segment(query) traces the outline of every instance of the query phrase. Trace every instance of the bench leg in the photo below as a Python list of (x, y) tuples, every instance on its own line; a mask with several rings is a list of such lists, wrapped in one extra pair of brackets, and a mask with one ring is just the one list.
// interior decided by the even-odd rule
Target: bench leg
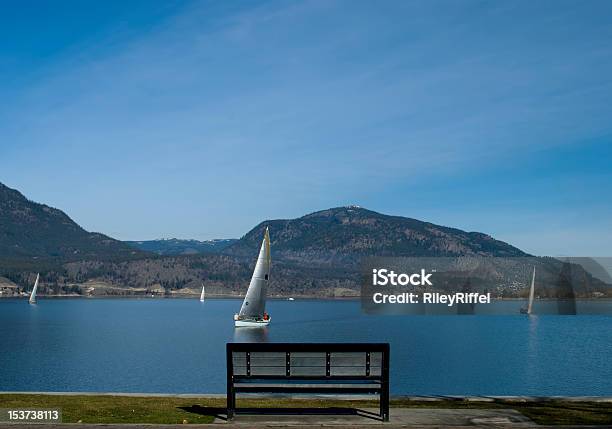
[(235, 411), (235, 391), (234, 387), (233, 366), (233, 361), (231, 349), (232, 344), (228, 343), (226, 346), (226, 355), (227, 385), (227, 396), (226, 400), (227, 414), (227, 419), (228, 421), (233, 419)]
[(380, 401), (380, 415), (381, 419), (385, 422), (389, 422), (389, 401), (388, 397), (383, 394), (381, 394)]
[(233, 389), (229, 387), (228, 386), (227, 395), (227, 417), (228, 421), (233, 419), (235, 412), (235, 393)]
[(387, 383), (383, 383), (382, 389), (380, 395), (380, 415), (381, 419), (385, 422), (389, 422), (389, 386)]
[(390, 359), (389, 346), (387, 343), (385, 352), (383, 354), (381, 373), (382, 377), (380, 400), (380, 411), (381, 417), (384, 422), (389, 422), (389, 407), (390, 397), (389, 374), (389, 365)]
[(234, 418), (234, 414), (236, 413), (236, 391), (234, 390), (232, 385), (228, 385), (227, 388), (227, 420), (230, 420)]

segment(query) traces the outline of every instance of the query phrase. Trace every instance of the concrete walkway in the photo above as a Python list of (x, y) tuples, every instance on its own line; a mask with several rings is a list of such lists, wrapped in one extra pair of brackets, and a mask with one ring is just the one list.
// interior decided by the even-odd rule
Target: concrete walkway
[(574, 428), (594, 428), (598, 426), (579, 426), (575, 425), (563, 426), (541, 426), (537, 425), (515, 410), (505, 409), (478, 410), (466, 409), (398, 409), (391, 409), (391, 422), (385, 423), (371, 418), (368, 413), (378, 411), (373, 409), (364, 409), (355, 415), (239, 415), (231, 423), (218, 418), (213, 424), (178, 424), (174, 425), (164, 424), (160, 425), (146, 424), (47, 424), (25, 425), (0, 423), (0, 429), (19, 429), (19, 427), (34, 427), (38, 429), (179, 429), (183, 428), (214, 429), (311, 429), (315, 427), (333, 429), (345, 428), (356, 429), (373, 429), (377, 428), (392, 429), (408, 428), (415, 429), (473, 429), (477, 428), (488, 429), (517, 429), (526, 428), (551, 429)]
[(239, 414), (229, 423), (217, 418), (215, 423), (238, 427), (298, 427), (302, 426), (359, 427), (367, 427), (371, 428), (377, 426), (392, 427), (437, 426), (445, 427), (456, 426), (476, 426), (481, 425), (489, 427), (496, 425), (519, 427), (536, 425), (516, 410), (508, 409), (420, 409), (396, 408), (390, 410), (390, 423), (381, 422), (377, 415), (378, 409), (368, 409), (354, 410), (350, 413), (321, 415), (316, 413), (304, 414), (277, 415), (267, 414), (262, 415), (254, 414)]
[[(223, 416), (218, 417), (213, 424), (205, 425), (156, 425), (134, 424), (106, 425), (98, 424), (94, 425), (78, 424), (35, 424), (36, 429), (90, 429), (94, 428), (123, 429), (153, 428), (158, 429), (175, 429), (181, 427), (198, 427), (211, 429), (280, 428), (335, 428), (372, 429), (377, 427), (392, 428), (463, 428), (467, 427), (498, 428), (513, 428), (532, 427), (537, 426), (517, 411), (508, 409), (483, 410), (461, 409), (399, 409), (391, 409), (390, 423), (383, 423), (375, 417), (376, 409), (364, 409), (338, 415), (324, 414), (316, 414), (268, 415), (254, 414), (250, 415), (240, 414), (230, 422), (223, 420)], [(0, 428), (18, 429), (19, 424), (0, 424)]]

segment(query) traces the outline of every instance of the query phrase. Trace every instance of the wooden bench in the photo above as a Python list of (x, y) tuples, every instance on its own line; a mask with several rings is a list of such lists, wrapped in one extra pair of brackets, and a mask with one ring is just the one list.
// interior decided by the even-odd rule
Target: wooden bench
[(389, 420), (389, 343), (227, 343), (227, 418), (231, 420), (236, 412), (236, 393), (294, 393), (317, 394), (371, 394), (379, 396), (380, 408), (380, 417), (384, 422)]

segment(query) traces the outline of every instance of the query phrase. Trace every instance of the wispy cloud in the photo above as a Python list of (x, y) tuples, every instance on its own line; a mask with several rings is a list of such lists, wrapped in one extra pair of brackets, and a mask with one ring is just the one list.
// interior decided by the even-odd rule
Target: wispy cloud
[[(396, 188), (395, 200), (379, 206), (393, 212), (411, 209), (401, 201), (424, 192), (429, 181), (442, 177), (450, 183), (483, 166), (517, 164), (548, 149), (609, 136), (612, 63), (610, 7), (605, 1), (581, 7), (574, 2), (515, 2), (507, 4), (480, 2), (346, 2), (314, 1), (228, 4), (197, 2), (138, 36), (107, 35), (54, 62), (39, 64), (45, 75), (16, 93), (0, 111), (0, 122), (10, 142), (5, 149), (5, 172), (34, 196), (66, 208), (89, 228), (101, 229), (124, 238), (148, 238), (162, 234), (203, 237), (239, 235), (262, 218), (298, 215), (311, 210), (351, 202), (377, 202), (379, 192)], [(42, 164), (58, 172), (40, 183)], [(438, 219), (453, 225), (452, 211)], [(143, 226), (143, 215), (152, 222)]]

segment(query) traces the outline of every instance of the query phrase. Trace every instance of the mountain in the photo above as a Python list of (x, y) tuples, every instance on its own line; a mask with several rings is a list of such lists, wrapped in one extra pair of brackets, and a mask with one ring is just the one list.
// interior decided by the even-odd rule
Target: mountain
[[(205, 242), (172, 239), (124, 243), (99, 233), (87, 232), (60, 210), (30, 201), (17, 191), (0, 184), (0, 277), (7, 279), (0, 287), (3, 296), (19, 295), (30, 289), (37, 272), (42, 273), (39, 294), (135, 295), (199, 293), (203, 283), (210, 294), (237, 295), (244, 294), (259, 250), (265, 227), (270, 227), (274, 266), (269, 289), (270, 296), (358, 296), (361, 282), (359, 261), (368, 256), (488, 256), (521, 257), (530, 256), (519, 249), (482, 233), (464, 231), (404, 217), (386, 215), (355, 206), (332, 208), (293, 219), (263, 221), (239, 240), (216, 240)], [(510, 273), (515, 279), (506, 296), (517, 296), (525, 289), (522, 280), (534, 265), (538, 265), (539, 279), (547, 277), (552, 281), (565, 263), (552, 259), (515, 263), (509, 258), (489, 258), (497, 260), (482, 269), (488, 277)], [(572, 275), (586, 284), (579, 292), (584, 296), (597, 292), (612, 296), (612, 290), (580, 269), (573, 269)]]
[(237, 239), (216, 239), (203, 241), (193, 240), (189, 240), (172, 238), (173, 239), (164, 239), (141, 241), (126, 241), (125, 243), (134, 248), (144, 251), (153, 253), (164, 256), (175, 255), (191, 255), (196, 254), (219, 253), (234, 243)]
[[(245, 293), (261, 243), (265, 228), (270, 227), (273, 267), (269, 292), (271, 296), (358, 296), (361, 283), (360, 261), (366, 256), (389, 256), (436, 257), (435, 266), (447, 268), (444, 264), (451, 264), (451, 273), (461, 271), (470, 278), (475, 289), (495, 285), (494, 293), (502, 296), (515, 297), (524, 293), (533, 268), (537, 265), (539, 296), (557, 296), (559, 289), (556, 285), (564, 269), (564, 263), (552, 258), (532, 257), (519, 249), (482, 233), (463, 231), (413, 219), (383, 214), (357, 207), (338, 207), (309, 214), (296, 219), (264, 221), (220, 252), (214, 253), (166, 257), (128, 262), (89, 263), (72, 263), (67, 266), (68, 278), (98, 278), (108, 283), (129, 285), (142, 292), (160, 290), (172, 293), (180, 293), (187, 290), (197, 294), (203, 283), (211, 294), (239, 295)], [(602, 282), (594, 279), (577, 265), (565, 270), (571, 274), (574, 291), (562, 291), (566, 295), (593, 296), (592, 293), (612, 293)], [(439, 284), (452, 286), (453, 282), (448, 279)], [(477, 262), (477, 269), (466, 268)]]
[(62, 211), (43, 204), (32, 202), (19, 192), (0, 183), (0, 258), (7, 260), (30, 260), (34, 259), (67, 261), (91, 259), (99, 260), (114, 259), (129, 259), (139, 255), (143, 257), (144, 253), (134, 249), (126, 244), (102, 234), (93, 232), (87, 232)]
[(364, 256), (501, 256), (505, 257), (528, 256), (526, 253), (515, 247), (479, 232), (467, 232), (410, 218), (382, 214), (356, 206), (333, 208), (309, 214), (296, 219), (284, 220), (271, 220), (262, 222), (235, 243), (228, 247), (225, 253), (241, 257), (247, 257), (256, 253), (261, 243), (261, 238), (266, 227), (270, 227), (273, 256), (277, 259), (307, 263), (337, 264), (342, 263), (357, 263)]

